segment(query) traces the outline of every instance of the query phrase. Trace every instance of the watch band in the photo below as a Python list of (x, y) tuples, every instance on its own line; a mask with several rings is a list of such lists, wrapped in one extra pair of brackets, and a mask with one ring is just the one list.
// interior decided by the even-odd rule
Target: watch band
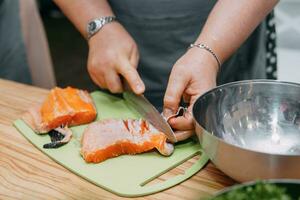
[(96, 33), (106, 24), (110, 23), (114, 21), (116, 21), (116, 17), (114, 16), (104, 16), (106, 17), (97, 18), (90, 21), (87, 25), (87, 38), (89, 39)]

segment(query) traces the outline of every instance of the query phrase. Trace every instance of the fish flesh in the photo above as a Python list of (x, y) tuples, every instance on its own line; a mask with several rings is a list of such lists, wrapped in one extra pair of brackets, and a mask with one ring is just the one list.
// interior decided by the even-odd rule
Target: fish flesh
[(156, 149), (163, 155), (168, 156), (172, 154), (174, 150), (174, 146), (167, 142), (167, 138), (165, 134), (159, 131), (149, 123), (145, 120), (141, 119), (128, 119), (124, 120), (120, 119), (107, 119), (105, 120), (99, 121), (91, 123), (84, 131), (81, 142), (81, 154), (86, 162), (98, 163), (110, 158), (116, 157), (125, 154), (135, 154), (145, 152)]
[(48, 97), (41, 107), (40, 111), (43, 122), (47, 124), (47, 128), (51, 130), (58, 127), (62, 125), (67, 125), (72, 126), (84, 124), (88, 123), (94, 120), (96, 116), (96, 110), (92, 100), (88, 92), (81, 90), (69, 87), (64, 89), (58, 88), (52, 89)]
[(36, 133), (40, 134), (47, 133), (51, 130), (63, 126), (72, 126), (84, 124), (91, 122), (96, 118), (97, 112), (91, 97), (88, 92), (70, 87), (64, 88), (64, 89), (56, 87), (50, 91), (49, 95), (41, 105), (38, 105), (31, 108), (28, 111), (23, 117), (23, 119)]
[(45, 145), (45, 148), (55, 148), (61, 145), (67, 143), (71, 139), (72, 135), (71, 130), (67, 127), (77, 125), (86, 124), (92, 122), (96, 118), (97, 112), (91, 97), (87, 91), (82, 90), (70, 87), (64, 88), (55, 87), (55, 88), (51, 90), (47, 97), (42, 104), (35, 106), (31, 108), (23, 115), (22, 119), (38, 134), (44, 134), (49, 133), (51, 137), (51, 135), (58, 135), (59, 132), (62, 136), (60, 141), (55, 140), (52, 145)]

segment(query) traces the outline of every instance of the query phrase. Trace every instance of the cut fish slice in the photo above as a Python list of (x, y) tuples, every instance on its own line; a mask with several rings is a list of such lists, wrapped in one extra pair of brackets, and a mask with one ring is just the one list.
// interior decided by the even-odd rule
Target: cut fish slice
[(47, 148), (57, 148), (69, 142), (72, 136), (72, 131), (67, 127), (70, 126), (85, 124), (93, 121), (96, 117), (96, 110), (91, 97), (88, 92), (81, 90), (69, 87), (63, 89), (56, 87), (50, 91), (49, 95), (41, 105), (38, 105), (31, 108), (24, 114), (23, 119), (37, 134), (43, 134), (48, 133), (51, 139), (51, 143), (46, 144), (42, 147)]
[(50, 130), (58, 127), (62, 125), (67, 125), (71, 126), (89, 123), (95, 119), (96, 115), (96, 110), (89, 94), (85, 91), (69, 87), (62, 89), (57, 87), (51, 91), (47, 98), (43, 104), (40, 110), (43, 123), (46, 123)]
[(168, 156), (172, 154), (174, 150), (174, 146), (171, 144), (166, 142), (167, 138), (165, 134), (160, 132), (156, 129), (150, 124), (146, 121), (141, 119), (140, 120), (132, 119), (125, 120), (117, 119), (106, 119), (108, 120), (98, 121), (91, 124), (86, 128), (83, 134), (82, 141), (81, 155), (82, 155), (86, 162), (98, 163), (110, 158), (125, 154), (135, 154), (144, 152), (149, 151), (153, 149), (157, 149), (162, 155)]
[(45, 133), (62, 126), (71, 126), (89, 123), (96, 118), (96, 110), (91, 97), (88, 92), (81, 90), (69, 87), (63, 89), (56, 87), (50, 91), (49, 95), (41, 105), (30, 108), (27, 113), (23, 116), (23, 120), (38, 134)]

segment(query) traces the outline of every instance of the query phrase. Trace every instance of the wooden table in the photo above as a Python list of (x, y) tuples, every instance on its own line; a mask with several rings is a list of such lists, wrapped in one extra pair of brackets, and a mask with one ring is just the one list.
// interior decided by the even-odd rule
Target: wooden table
[[(27, 108), (43, 100), (48, 92), (47, 90), (0, 79), (0, 199), (125, 199), (125, 198), (117, 196), (95, 185), (72, 173), (52, 160), (37, 149), (29, 142), (12, 126), (12, 122), (20, 117)], [(139, 198), (137, 199), (197, 199), (213, 193), (227, 186), (234, 184), (234, 181), (215, 168), (213, 164), (209, 163), (206, 167), (188, 180), (174, 187), (159, 193)], [(157, 181), (163, 180), (168, 177), (180, 173), (194, 162), (196, 158), (194, 158), (159, 178)]]

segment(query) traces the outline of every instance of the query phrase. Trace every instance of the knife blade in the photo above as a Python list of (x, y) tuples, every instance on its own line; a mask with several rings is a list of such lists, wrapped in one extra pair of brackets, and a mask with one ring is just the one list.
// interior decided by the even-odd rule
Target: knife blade
[(173, 143), (177, 142), (177, 140), (174, 133), (172, 129), (168, 123), (164, 118), (150, 102), (142, 95), (137, 95), (134, 93), (130, 91), (125, 91), (123, 94), (123, 98), (127, 101), (129, 105), (137, 111), (142, 117), (150, 123), (157, 129), (165, 134), (170, 142)]

